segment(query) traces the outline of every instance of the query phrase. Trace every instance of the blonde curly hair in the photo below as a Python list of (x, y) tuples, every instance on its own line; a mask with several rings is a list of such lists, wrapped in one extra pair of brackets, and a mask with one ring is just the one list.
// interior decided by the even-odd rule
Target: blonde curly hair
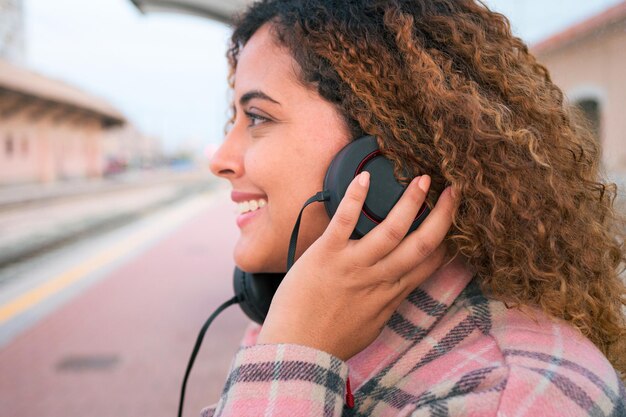
[(278, 43), (288, 48), (297, 62), (300, 81), (337, 106), (356, 139), (365, 132), (376, 136), (384, 153), (393, 161), (400, 180), (425, 173), (432, 176), (431, 205), (446, 185), (453, 184), (461, 198), (449, 239), (452, 250), (465, 256), (474, 268), (483, 291), (491, 298), (499, 299), (511, 306), (533, 306), (572, 324), (605, 354), (622, 376), (626, 373), (625, 322), (626, 288), (620, 278), (626, 259), (624, 243), (624, 218), (614, 207), (617, 188), (600, 180), (600, 153), (596, 138), (571, 113), (560, 89), (552, 82), (548, 70), (536, 60), (522, 40), (512, 35), (508, 19), (477, 0), (295, 0), (263, 0), (252, 5), (237, 21), (228, 53), (231, 70), (231, 86), (240, 50), (261, 25), (269, 22)]

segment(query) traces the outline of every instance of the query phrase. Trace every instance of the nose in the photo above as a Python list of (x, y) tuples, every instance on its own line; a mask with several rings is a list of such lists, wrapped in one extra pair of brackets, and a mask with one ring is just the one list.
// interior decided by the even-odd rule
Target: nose
[(209, 166), (214, 175), (227, 179), (232, 179), (240, 177), (244, 173), (243, 156), (243, 147), (241, 141), (237, 137), (235, 130), (237, 128), (233, 127), (226, 135), (223, 143), (212, 156)]

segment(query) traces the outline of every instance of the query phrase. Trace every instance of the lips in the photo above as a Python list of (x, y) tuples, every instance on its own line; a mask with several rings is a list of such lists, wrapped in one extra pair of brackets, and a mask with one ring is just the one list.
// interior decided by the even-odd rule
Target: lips
[(265, 194), (255, 193), (246, 192), (233, 190), (231, 193), (231, 198), (233, 201), (238, 203), (251, 200), (268, 199), (266, 195)]
[[(258, 202), (257, 201), (263, 200), (267, 203), (267, 197), (265, 194), (248, 192), (233, 190), (231, 193), (231, 199), (235, 202), (239, 204), (246, 204), (252, 201)], [(240, 229), (242, 228), (258, 215), (259, 213), (265, 205), (265, 204), (252, 211), (248, 211), (244, 213), (239, 214), (236, 219), (236, 222)]]

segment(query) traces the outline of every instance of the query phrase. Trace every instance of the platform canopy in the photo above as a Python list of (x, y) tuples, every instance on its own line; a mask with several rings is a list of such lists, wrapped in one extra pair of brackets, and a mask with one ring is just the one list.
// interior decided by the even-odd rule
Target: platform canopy
[(254, 0), (130, 0), (141, 12), (145, 13), (154, 11), (165, 12), (177, 12), (195, 15), (208, 18), (230, 24), (233, 14), (245, 8), (246, 5), (252, 3)]

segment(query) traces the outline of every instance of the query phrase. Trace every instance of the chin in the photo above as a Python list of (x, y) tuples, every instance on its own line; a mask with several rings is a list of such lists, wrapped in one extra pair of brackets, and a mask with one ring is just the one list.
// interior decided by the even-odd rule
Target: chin
[(276, 259), (266, 252), (265, 254), (241, 247), (238, 244), (235, 248), (233, 255), (236, 266), (245, 272), (254, 273), (275, 273), (280, 272), (284, 273), (286, 270), (286, 254), (284, 259)]

